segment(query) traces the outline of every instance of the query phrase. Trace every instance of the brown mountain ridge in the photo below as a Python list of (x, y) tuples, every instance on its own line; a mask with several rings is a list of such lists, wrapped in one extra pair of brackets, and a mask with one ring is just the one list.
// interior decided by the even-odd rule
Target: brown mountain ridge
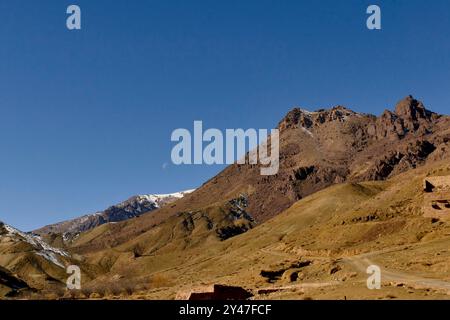
[[(33, 297), (69, 297), (73, 295), (84, 298), (117, 297), (171, 298), (189, 296), (190, 289), (203, 285), (226, 284), (248, 287), (257, 298), (298, 298), (307, 291), (317, 297), (375, 297), (364, 291), (365, 264), (370, 256), (391, 270), (389, 278), (408, 280), (408, 286), (399, 287), (388, 282), (387, 296), (422, 297), (428, 294), (415, 286), (415, 282), (425, 283), (427, 290), (438, 287), (437, 296), (444, 297), (448, 274), (440, 266), (448, 262), (442, 250), (448, 243), (449, 224), (445, 218), (427, 217), (423, 212), (424, 201), (423, 180), (426, 176), (449, 176), (450, 117), (431, 112), (419, 101), (409, 96), (399, 102), (393, 111), (386, 110), (380, 117), (355, 112), (342, 106), (314, 111), (294, 108), (279, 122), (280, 138), (280, 170), (275, 176), (261, 176), (257, 165), (231, 165), (190, 194), (163, 207), (117, 223), (107, 223), (81, 233), (74, 240), (64, 241), (62, 235), (50, 232), (44, 238), (21, 232), (7, 225), (0, 228), (1, 270), (0, 296), (22, 292)], [(83, 288), (80, 293), (65, 290), (65, 266), (76, 263), (82, 270)], [(430, 271), (422, 268), (422, 251), (432, 254)], [(331, 286), (335, 291), (322, 295), (321, 286)], [(394, 271), (400, 267), (415, 274)]]
[(373, 180), (384, 180), (429, 162), (441, 160), (448, 155), (450, 136), (450, 116), (437, 114), (425, 108), (424, 104), (410, 96), (408, 96), (397, 103), (393, 111), (385, 110), (381, 116), (358, 113), (341, 106), (311, 112), (300, 108), (294, 108), (279, 122), (278, 127), (280, 131), (280, 168), (278, 174), (271, 176), (261, 176), (258, 165), (231, 165), (191, 194), (171, 205), (133, 219), (112, 225), (108, 225), (95, 237), (84, 243), (82, 251), (116, 246), (150, 230), (169, 217), (180, 213), (199, 210), (226, 202), (245, 194), (248, 204), (246, 210), (258, 224), (265, 222), (289, 207), (298, 200), (334, 184), (348, 182), (352, 183)]

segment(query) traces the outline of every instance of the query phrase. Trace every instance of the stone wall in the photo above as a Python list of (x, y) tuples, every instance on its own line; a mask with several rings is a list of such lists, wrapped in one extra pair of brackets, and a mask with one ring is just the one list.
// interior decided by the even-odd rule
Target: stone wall
[[(450, 176), (431, 176), (433, 177), (428, 177), (424, 179), (424, 190), (430, 192), (432, 192), (440, 190), (446, 190), (450, 191)], [(432, 186), (430, 190), (430, 185)]]
[(450, 218), (450, 176), (435, 176), (431, 177), (424, 178), (424, 201), (423, 206), (424, 216), (428, 217), (441, 218)]

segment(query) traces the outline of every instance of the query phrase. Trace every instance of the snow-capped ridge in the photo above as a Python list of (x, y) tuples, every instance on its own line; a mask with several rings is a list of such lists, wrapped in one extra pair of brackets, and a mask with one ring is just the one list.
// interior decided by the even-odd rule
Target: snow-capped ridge
[(164, 202), (177, 200), (182, 198), (186, 195), (196, 190), (194, 189), (190, 189), (192, 190), (187, 190), (185, 191), (168, 194), (155, 194), (139, 195), (135, 197), (138, 201), (150, 201), (155, 202), (158, 208), (162, 206)]
[(103, 224), (118, 222), (137, 217), (143, 214), (160, 208), (167, 204), (175, 201), (194, 191), (195, 190), (188, 190), (169, 194), (150, 194), (138, 195), (131, 197), (126, 200), (111, 206), (104, 210), (90, 214), (84, 215), (74, 219), (46, 226), (33, 232), (43, 235), (53, 233), (62, 235), (64, 241), (72, 241), (76, 239), (81, 232), (87, 231)]
[(3, 224), (4, 228), (7, 232), (6, 236), (14, 237), (19, 237), (26, 242), (35, 248), (35, 253), (40, 256), (44, 257), (45, 259), (62, 268), (64, 268), (63, 264), (58, 258), (58, 256), (63, 257), (69, 257), (69, 254), (63, 250), (58, 248), (55, 248), (46, 243), (40, 236), (34, 234), (28, 233), (23, 232), (9, 225)]

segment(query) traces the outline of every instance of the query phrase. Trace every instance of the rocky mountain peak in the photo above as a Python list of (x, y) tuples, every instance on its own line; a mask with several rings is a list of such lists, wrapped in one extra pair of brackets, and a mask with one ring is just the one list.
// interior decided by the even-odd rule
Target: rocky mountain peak
[(397, 103), (393, 111), (386, 109), (380, 117), (376, 118), (375, 122), (369, 125), (368, 130), (369, 135), (377, 140), (381, 140), (385, 139), (392, 141), (402, 139), (411, 134), (418, 136), (428, 134), (433, 130), (433, 126), (440, 117), (439, 115), (426, 109), (422, 102), (409, 95)]
[(417, 100), (411, 95), (409, 95), (397, 103), (395, 110), (395, 114), (407, 120), (414, 121), (421, 119), (427, 119), (427, 120), (431, 119), (433, 113), (425, 108), (422, 102)]
[(310, 111), (297, 107), (288, 112), (286, 116), (282, 120), (279, 124), (280, 130), (296, 127), (301, 127), (309, 129), (309, 128), (321, 125), (328, 122), (332, 122), (336, 121), (341, 122), (345, 122), (349, 117), (360, 116), (364, 116), (361, 114), (353, 111), (341, 105), (338, 105), (329, 109), (319, 109), (315, 111)]
[(337, 105), (329, 110), (322, 111), (327, 117), (329, 122), (330, 121), (337, 121), (335, 120), (341, 121), (345, 121), (348, 117), (360, 115), (359, 113), (355, 112), (352, 110), (341, 105)]
[(312, 126), (312, 122), (311, 117), (312, 112), (296, 107), (287, 113), (285, 117), (281, 120), (278, 126), (280, 130), (282, 130), (299, 126), (299, 125), (303, 127), (308, 127)]

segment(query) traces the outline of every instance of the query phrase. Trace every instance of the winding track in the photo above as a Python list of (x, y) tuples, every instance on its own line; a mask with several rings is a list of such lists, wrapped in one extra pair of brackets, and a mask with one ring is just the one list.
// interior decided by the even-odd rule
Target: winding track
[[(396, 270), (390, 270), (382, 268), (381, 271), (381, 281), (393, 281), (410, 285), (415, 288), (428, 288), (438, 290), (442, 290), (450, 292), (450, 282), (437, 279), (420, 277), (416, 275)], [(377, 264), (370, 260), (369, 257), (375, 257), (381, 254), (403, 250), (416, 246), (423, 246), (424, 243), (418, 243), (418, 244), (406, 246), (400, 246), (382, 250), (342, 258), (342, 262), (347, 263), (358, 271), (365, 274), (368, 266)], [(448, 241), (447, 239), (445, 240), (432, 241), (425, 243), (426, 244), (433, 242)]]
[[(450, 282), (444, 281), (439, 279), (427, 278), (404, 272), (396, 270), (391, 270), (382, 268), (381, 273), (381, 281), (391, 281), (406, 284), (414, 288), (426, 288), (445, 291), (450, 293)], [(370, 258), (378, 256), (385, 253), (394, 252), (421, 246), (435, 242), (450, 241), (447, 239), (443, 240), (435, 240), (424, 243), (420, 243), (409, 245), (403, 245), (357, 255), (343, 257), (339, 260), (355, 269), (360, 273), (367, 275), (366, 271), (368, 266), (373, 265), (377, 265), (377, 263), (369, 259)], [(267, 247), (260, 250), (265, 253), (282, 257), (289, 257), (287, 253), (274, 250), (269, 250)], [(339, 283), (337, 282), (319, 282), (314, 285), (317, 286), (327, 286)], [(329, 259), (329, 257), (310, 257), (314, 259)], [(300, 287), (310, 287), (310, 285), (297, 285)], [(279, 287), (280, 290), (288, 287)]]

